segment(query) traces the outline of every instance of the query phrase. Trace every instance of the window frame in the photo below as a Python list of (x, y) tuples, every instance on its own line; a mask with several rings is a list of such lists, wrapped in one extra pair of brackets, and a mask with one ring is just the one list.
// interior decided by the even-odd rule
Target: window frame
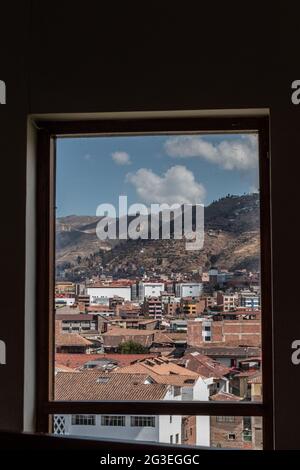
[(128, 401), (78, 401), (74, 402), (54, 401), (54, 314), (55, 270), (55, 142), (57, 137), (84, 137), (88, 136), (181, 134), (236, 133), (257, 132), (259, 143), (260, 217), (263, 222), (260, 233), (261, 277), (261, 307), (263, 314), (261, 319), (262, 349), (262, 370), (263, 392), (262, 402), (208, 402), (186, 401), (145, 401), (135, 402), (135, 413), (143, 415), (158, 415), (259, 416), (263, 417), (263, 447), (268, 450), (274, 448), (273, 401), (273, 334), (271, 240), (269, 127), (269, 120), (267, 116), (255, 117), (215, 117), (129, 118), (74, 121), (70, 120), (36, 120), (37, 134), (37, 191), (36, 195), (37, 205), (37, 275), (36, 321), (37, 325), (36, 348), (36, 398), (37, 402), (36, 415), (36, 428), (38, 432), (49, 432), (51, 416), (55, 414), (132, 414), (132, 402)]

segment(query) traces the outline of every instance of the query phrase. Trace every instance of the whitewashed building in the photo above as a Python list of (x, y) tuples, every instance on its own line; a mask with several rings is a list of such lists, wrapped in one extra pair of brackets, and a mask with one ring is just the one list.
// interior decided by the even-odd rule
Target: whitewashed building
[(177, 283), (175, 286), (175, 291), (176, 297), (184, 298), (187, 297), (199, 297), (202, 293), (203, 288), (202, 287), (202, 283)]
[(109, 299), (115, 296), (123, 297), (125, 301), (131, 301), (131, 286), (124, 286), (104, 285), (106, 286), (94, 287), (87, 287), (87, 293), (90, 297), (90, 304), (93, 305), (101, 304), (102, 305), (109, 305)]
[(138, 289), (138, 294), (139, 302), (143, 302), (146, 298), (153, 297), (160, 297), (161, 294), (165, 291), (165, 287), (164, 283), (154, 282), (139, 282)]

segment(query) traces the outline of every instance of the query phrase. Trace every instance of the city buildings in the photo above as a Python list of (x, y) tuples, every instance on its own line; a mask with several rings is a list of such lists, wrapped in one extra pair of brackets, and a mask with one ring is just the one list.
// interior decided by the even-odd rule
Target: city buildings
[(175, 286), (175, 291), (176, 297), (182, 298), (189, 297), (200, 297), (203, 287), (201, 283), (190, 283), (184, 282), (186, 283), (177, 283)]
[[(245, 272), (231, 273), (221, 271), (216, 268), (211, 270), (204, 276), (205, 282), (194, 282), (186, 276), (169, 277), (162, 274), (163, 281), (154, 275), (145, 279), (124, 280), (101, 276), (101, 280), (94, 279), (87, 287), (68, 284), (58, 286), (62, 296), (69, 295), (71, 291), (80, 292), (71, 306), (56, 304), (56, 394), (65, 399), (114, 399), (119, 400), (134, 399), (161, 400), (171, 399), (181, 400), (222, 401), (259, 400), (261, 396), (261, 319), (259, 291), (256, 286), (247, 289), (240, 279), (257, 279)], [(226, 448), (261, 448), (262, 432), (261, 420), (256, 418), (211, 416), (146, 416), (145, 415), (56, 415), (54, 419), (54, 433), (92, 436), (112, 438), (117, 435), (119, 439), (131, 439), (170, 443), (198, 445)], [(233, 287), (236, 278), (242, 287)]]

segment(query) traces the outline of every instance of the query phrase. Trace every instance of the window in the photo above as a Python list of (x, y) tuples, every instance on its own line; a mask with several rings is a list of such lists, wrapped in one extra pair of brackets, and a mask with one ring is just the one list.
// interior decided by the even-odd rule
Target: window
[(228, 439), (231, 440), (235, 440), (236, 438), (236, 434), (234, 433), (229, 433), (228, 435)]
[(216, 416), (216, 421), (220, 423), (234, 423), (235, 421), (235, 417), (233, 416)]
[(178, 444), (179, 442), (179, 436), (178, 432), (175, 436), (175, 443)]
[(173, 435), (170, 435), (170, 444), (173, 444)]
[(96, 422), (96, 418), (95, 415), (73, 415), (72, 418), (72, 425), (87, 426), (95, 426)]
[(120, 427), (125, 426), (125, 416), (107, 416), (103, 415), (105, 416), (101, 416), (101, 425), (104, 426), (113, 426)]
[[(267, 450), (273, 446), (272, 407), (272, 347), (270, 283), (270, 253), (268, 123), (265, 117), (239, 119), (233, 118), (136, 119), (81, 122), (39, 122), (38, 228), (38, 290), (37, 309), (50, 315), (38, 317), (37, 347), (44, 353), (38, 356), (38, 431), (49, 431), (49, 415), (65, 416), (89, 413), (101, 415), (101, 426), (125, 426), (125, 415), (131, 416), (133, 409), (139, 419), (146, 415), (172, 416), (189, 415), (220, 416), (245, 415), (264, 418), (264, 445)], [(176, 353), (184, 350), (180, 338), (167, 342), (169, 331), (135, 330), (134, 340), (124, 341), (103, 321), (99, 335), (87, 335), (82, 331), (62, 332), (60, 321), (67, 307), (54, 300), (55, 283), (70, 282), (60, 296), (84, 294), (87, 298), (86, 304), (78, 303), (87, 315), (92, 311), (109, 322), (116, 311), (124, 317), (149, 319), (149, 307), (144, 294), (147, 276), (151, 283), (159, 283), (164, 279), (164, 289), (169, 289), (172, 294), (185, 296), (190, 291), (184, 284), (193, 286), (190, 292), (201, 310), (202, 284), (209, 282), (209, 294), (222, 290), (222, 295), (254, 287), (261, 289), (263, 315), (258, 320), (240, 319), (241, 305), (234, 322), (255, 322), (256, 357), (260, 355), (260, 338), (264, 356), (263, 367), (250, 390), (262, 392), (258, 400), (252, 401), (246, 396), (241, 402), (215, 389), (211, 400), (209, 386), (206, 399), (200, 402), (191, 399), (190, 387), (180, 385), (180, 373), (163, 361), (167, 379), (157, 387), (151, 377), (151, 366), (147, 365), (147, 373), (109, 373), (116, 367), (112, 362), (89, 371), (82, 365), (77, 374), (71, 374), (72, 387), (66, 387), (66, 374), (54, 369), (65, 354), (71, 356), (66, 367), (72, 368), (74, 353), (82, 355), (121, 354), (146, 354), (152, 349), (160, 350), (155, 368), (168, 350), (176, 344)], [(160, 222), (163, 211), (150, 215), (158, 224), (158, 238), (149, 241), (146, 237), (152, 230), (144, 230), (149, 213), (133, 225), (120, 226), (121, 216), (106, 227), (120, 235), (132, 236), (130, 243), (92, 238), (106, 232), (101, 225), (117, 196), (128, 190), (130, 202), (139, 203), (141, 211), (161, 202), (175, 200), (188, 205), (195, 222), (199, 199), (207, 197), (205, 214), (210, 217), (204, 233), (210, 245), (208, 251), (199, 255), (184, 249), (186, 240), (175, 238), (175, 224), (180, 218), (173, 217), (170, 226), (170, 238), (162, 243)], [(201, 316), (189, 322), (187, 336), (190, 348), (201, 348), (205, 342), (244, 345), (249, 336), (237, 337), (227, 312), (218, 305), (202, 315), (210, 315), (211, 335), (202, 337)], [(87, 212), (85, 195), (99, 194), (99, 190), (105, 192), (99, 203), (107, 203), (106, 215)], [(256, 249), (254, 258), (248, 259), (248, 250), (233, 250), (236, 239), (228, 243), (238, 229), (241, 242), (248, 241)], [(239, 373), (237, 356), (215, 359), (226, 368), (233, 363)], [(233, 260), (227, 270), (222, 266), (233, 252), (246, 253), (246, 258)], [(226, 242), (218, 256), (214, 251), (214, 241), (221, 235)], [(213, 185), (197, 179), (199, 174), (208, 174), (215, 178)], [(250, 193), (249, 175), (255, 179), (256, 191)], [(159, 160), (152, 168), (153, 155), (163, 155), (163, 166)], [(181, 316), (184, 312), (180, 298), (176, 309)], [(75, 179), (80, 177), (86, 182), (79, 189)], [(158, 298), (164, 290), (152, 289)], [(110, 301), (114, 298), (123, 299), (115, 305)], [(151, 335), (160, 336), (159, 341), (153, 341)], [(209, 147), (211, 158), (203, 151)], [(114, 416), (116, 408), (122, 416)], [(229, 160), (225, 160), (224, 147)], [(160, 249), (155, 248), (158, 239)], [(142, 200), (133, 200), (138, 195)], [(216, 195), (213, 188), (219, 188)]]
[(155, 427), (155, 417), (151, 417), (135, 416), (131, 416), (131, 426), (134, 427)]
[(250, 430), (244, 430), (243, 433), (243, 438), (244, 442), (252, 442), (252, 431)]
[(172, 422), (172, 416), (171, 414), (169, 419), (170, 425)]

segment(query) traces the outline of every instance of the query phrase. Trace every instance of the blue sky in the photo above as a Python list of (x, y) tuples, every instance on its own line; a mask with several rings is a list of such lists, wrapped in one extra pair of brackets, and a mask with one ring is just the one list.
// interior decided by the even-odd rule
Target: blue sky
[(127, 195), (129, 204), (135, 203), (180, 202), (202, 203), (207, 205), (214, 200), (229, 194), (241, 194), (255, 191), (258, 186), (258, 164), (257, 139), (256, 135), (221, 134), (194, 136), (140, 136), (118, 137), (57, 138), (57, 173), (56, 204), (58, 217), (74, 214), (81, 215), (95, 215), (97, 206), (102, 203), (111, 203), (118, 207), (118, 195)]

